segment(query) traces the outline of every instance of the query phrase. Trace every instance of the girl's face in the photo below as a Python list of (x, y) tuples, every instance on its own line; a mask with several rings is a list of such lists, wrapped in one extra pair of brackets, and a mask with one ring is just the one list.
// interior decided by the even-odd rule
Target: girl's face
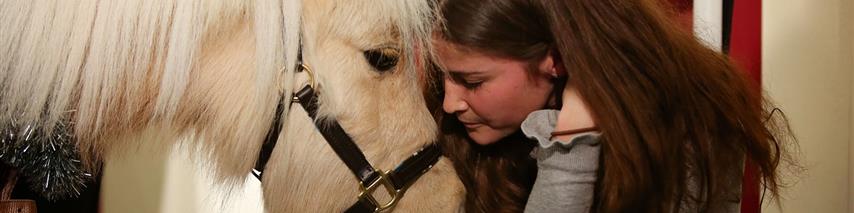
[(528, 114), (536, 110), (543, 109), (551, 98), (551, 93), (554, 86), (553, 80), (557, 75), (552, 56), (547, 56), (534, 67), (526, 61), (495, 57), (469, 50), (439, 39), (435, 44), (439, 62), (446, 71), (444, 83), (445, 94), (443, 108), (445, 112), (456, 115), (459, 121), (463, 123), (469, 136), (478, 144), (485, 145), (493, 143), (517, 131)]

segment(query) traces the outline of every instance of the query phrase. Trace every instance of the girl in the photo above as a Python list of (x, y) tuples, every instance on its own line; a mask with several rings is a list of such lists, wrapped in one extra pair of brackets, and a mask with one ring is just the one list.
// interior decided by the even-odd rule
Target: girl
[[(446, 138), (445, 150), (454, 161), (468, 191), (466, 209), (470, 212), (518, 211), (543, 212), (666, 212), (691, 211), (736, 212), (740, 201), (741, 179), (745, 157), (758, 167), (762, 183), (775, 196), (779, 188), (778, 165), (785, 150), (779, 141), (781, 133), (774, 122), (764, 122), (771, 112), (760, 93), (726, 57), (701, 45), (690, 33), (680, 30), (652, 0), (444, 0), (439, 5), (442, 22), (437, 30), (434, 43), (437, 63), (444, 75), (443, 122)], [(538, 168), (534, 180), (534, 162)]]

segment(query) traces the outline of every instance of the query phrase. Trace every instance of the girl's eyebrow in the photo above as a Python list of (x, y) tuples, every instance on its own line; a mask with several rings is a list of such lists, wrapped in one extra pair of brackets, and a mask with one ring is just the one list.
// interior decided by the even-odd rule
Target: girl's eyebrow
[(475, 78), (481, 74), (480, 72), (465, 72), (453, 71), (449, 71), (448, 74), (450, 78), (457, 82), (463, 82), (471, 78)]
[(483, 72), (481, 71), (470, 71), (452, 70), (447, 70), (448, 74), (455, 77), (461, 77), (478, 76), (483, 74)]

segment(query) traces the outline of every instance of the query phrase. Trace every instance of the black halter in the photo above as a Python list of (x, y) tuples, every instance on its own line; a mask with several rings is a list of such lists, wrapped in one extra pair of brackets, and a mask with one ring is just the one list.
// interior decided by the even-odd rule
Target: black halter
[[(409, 186), (436, 163), (441, 155), (441, 151), (435, 143), (423, 147), (401, 163), (393, 170), (384, 172), (376, 169), (369, 163), (363, 153), (339, 124), (337, 120), (322, 121), (316, 120), (317, 110), (317, 93), (314, 89), (315, 83), (313, 82), (298, 91), (290, 103), (298, 102), (313, 120), (318, 130), (339, 157), (357, 178), (359, 182), (360, 193), (357, 202), (350, 207), (346, 212), (378, 212), (393, 208), (402, 197)], [(273, 126), (267, 136), (252, 173), (261, 181), (263, 170), (275, 146), (283, 121), (281, 117), (285, 106), (281, 101), (277, 108)], [(380, 203), (374, 198), (373, 193), (376, 189), (383, 187), (392, 199), (385, 203)], [(299, 53), (297, 72), (308, 72), (310, 78), (313, 78), (310, 67), (302, 63), (301, 51)]]

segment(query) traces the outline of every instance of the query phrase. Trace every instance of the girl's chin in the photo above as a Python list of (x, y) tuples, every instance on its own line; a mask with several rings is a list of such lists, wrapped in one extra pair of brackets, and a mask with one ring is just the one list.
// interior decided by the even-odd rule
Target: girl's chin
[(467, 129), (470, 138), (477, 144), (482, 145), (489, 145), (495, 143), (510, 134), (504, 134), (501, 132), (493, 130), (487, 130), (483, 128), (479, 128), (477, 129)]

